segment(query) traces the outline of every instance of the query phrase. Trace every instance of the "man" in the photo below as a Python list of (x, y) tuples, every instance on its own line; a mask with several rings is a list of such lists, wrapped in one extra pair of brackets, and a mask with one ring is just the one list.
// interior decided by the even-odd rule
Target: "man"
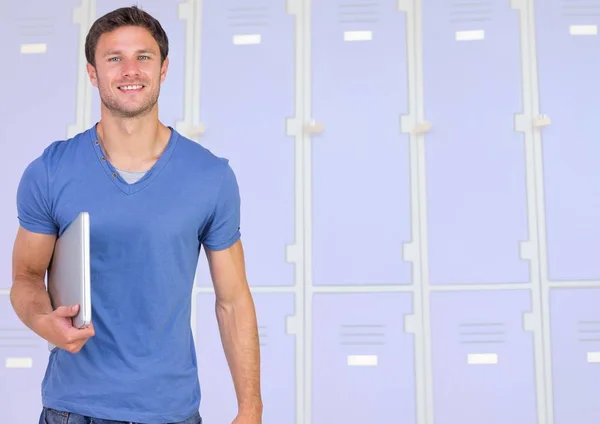
[[(255, 309), (246, 279), (243, 251), (240, 239), (240, 199), (235, 176), (226, 159), (216, 157), (206, 149), (159, 122), (157, 100), (168, 69), (168, 39), (158, 21), (135, 7), (118, 9), (95, 21), (85, 42), (89, 77), (102, 99), (101, 120), (95, 126), (70, 139), (52, 143), (24, 171), (17, 193), (19, 228), (14, 247), (11, 301), (18, 317), (38, 335), (58, 347), (51, 352), (42, 387), (43, 407), (40, 423), (67, 422), (71, 424), (129, 422), (153, 424), (172, 423), (201, 424), (199, 411), (200, 391), (191, 325), (191, 295), (200, 246), (204, 246), (216, 294), (216, 313), (224, 350), (230, 367), (239, 407), (234, 424), (261, 424), (262, 406), (259, 379), (259, 351)], [(79, 305), (53, 310), (43, 282), (56, 240), (80, 211), (90, 212), (91, 244), (92, 325), (85, 329), (73, 328), (71, 321)]]

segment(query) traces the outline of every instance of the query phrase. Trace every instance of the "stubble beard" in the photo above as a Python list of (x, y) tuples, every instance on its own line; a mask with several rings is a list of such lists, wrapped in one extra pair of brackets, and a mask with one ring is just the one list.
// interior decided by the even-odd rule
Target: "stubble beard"
[[(125, 108), (121, 105), (116, 97), (111, 95), (108, 89), (103, 88), (103, 86), (99, 81), (99, 94), (102, 104), (116, 117), (129, 119), (143, 116), (149, 113), (154, 107), (157, 104), (160, 92), (160, 88), (158, 87), (153, 91), (145, 94), (148, 96), (144, 102), (138, 107), (134, 109), (129, 109)], [(143, 91), (149, 90), (148, 86), (145, 86)]]

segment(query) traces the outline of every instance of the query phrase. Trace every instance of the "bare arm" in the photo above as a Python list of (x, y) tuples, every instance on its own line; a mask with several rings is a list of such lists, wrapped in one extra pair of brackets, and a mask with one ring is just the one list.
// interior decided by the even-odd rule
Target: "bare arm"
[(79, 305), (60, 306), (54, 311), (45, 284), (45, 276), (53, 253), (56, 240), (56, 236), (34, 233), (20, 227), (17, 233), (13, 251), (13, 282), (10, 294), (11, 303), (17, 315), (24, 324), (41, 337), (59, 347), (72, 353), (78, 353), (89, 338), (96, 334), (92, 324), (84, 329), (78, 329), (72, 326), (72, 317), (76, 316), (79, 310)]
[(216, 294), (216, 314), (223, 347), (233, 379), (239, 407), (239, 415), (249, 419), (243, 422), (261, 423), (262, 405), (260, 382), (260, 356), (257, 323), (255, 308), (246, 278), (243, 248), (240, 240), (230, 248), (220, 251), (214, 251), (206, 250), (211, 274)]
[(52, 309), (49, 296), (45, 287), (44, 279), (54, 248), (56, 236), (43, 234), (36, 234), (19, 227), (13, 249), (13, 281), (10, 296), (11, 303), (17, 315), (23, 323), (39, 335), (38, 323), (40, 317), (51, 313)]

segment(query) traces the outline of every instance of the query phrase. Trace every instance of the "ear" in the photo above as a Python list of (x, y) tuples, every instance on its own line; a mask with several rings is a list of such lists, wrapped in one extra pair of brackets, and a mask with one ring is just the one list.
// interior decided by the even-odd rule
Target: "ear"
[(161, 67), (161, 83), (165, 81), (167, 73), (169, 64), (169, 59), (167, 56), (164, 61)]
[(90, 81), (94, 87), (98, 88), (98, 83), (96, 70), (89, 62), (86, 67)]

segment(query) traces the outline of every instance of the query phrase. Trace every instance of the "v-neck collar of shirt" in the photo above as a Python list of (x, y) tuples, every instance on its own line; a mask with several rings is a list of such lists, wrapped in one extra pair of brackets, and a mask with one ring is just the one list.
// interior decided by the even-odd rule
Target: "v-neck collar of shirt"
[(171, 133), (169, 140), (165, 149), (153, 166), (151, 167), (141, 179), (134, 183), (130, 184), (123, 179), (116, 168), (108, 160), (100, 142), (97, 131), (97, 123), (89, 132), (89, 139), (97, 157), (108, 178), (125, 194), (130, 195), (138, 192), (146, 187), (157, 177), (167, 164), (173, 152), (178, 139), (177, 133), (173, 128), (169, 126)]

